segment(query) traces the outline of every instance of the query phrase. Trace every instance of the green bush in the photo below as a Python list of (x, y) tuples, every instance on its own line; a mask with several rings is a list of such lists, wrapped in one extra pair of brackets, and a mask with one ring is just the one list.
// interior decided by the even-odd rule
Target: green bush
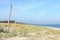
[(4, 32), (3, 28), (0, 28), (0, 32)]

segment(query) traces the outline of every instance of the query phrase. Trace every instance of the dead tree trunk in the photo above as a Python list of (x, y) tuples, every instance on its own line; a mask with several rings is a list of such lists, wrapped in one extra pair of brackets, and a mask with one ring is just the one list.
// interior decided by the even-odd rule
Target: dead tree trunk
[(12, 12), (12, 4), (11, 0), (10, 1), (10, 12), (8, 18), (8, 32), (10, 32), (10, 19)]

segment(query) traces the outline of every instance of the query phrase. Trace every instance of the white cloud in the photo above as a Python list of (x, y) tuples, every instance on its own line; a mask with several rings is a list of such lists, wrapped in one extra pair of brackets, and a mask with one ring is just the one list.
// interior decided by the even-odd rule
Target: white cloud
[(46, 16), (48, 11), (47, 9), (44, 9), (40, 11), (39, 10), (38, 15), (42, 16)]

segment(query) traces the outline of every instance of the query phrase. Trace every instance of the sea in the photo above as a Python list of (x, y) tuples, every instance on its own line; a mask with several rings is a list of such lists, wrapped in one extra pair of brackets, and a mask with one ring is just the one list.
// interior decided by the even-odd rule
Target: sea
[(60, 28), (60, 24), (38, 24), (36, 25), (42, 26), (46, 26), (51, 27)]

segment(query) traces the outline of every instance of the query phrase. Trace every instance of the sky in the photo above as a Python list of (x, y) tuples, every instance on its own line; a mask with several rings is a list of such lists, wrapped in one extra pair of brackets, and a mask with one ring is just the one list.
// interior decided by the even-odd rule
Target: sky
[[(9, 20), (14, 20), (20, 22), (34, 24), (60, 24), (60, 0), (12, 0), (12, 7), (13, 5), (12, 10), (11, 19)], [(8, 20), (8, 16), (10, 11), (10, 1), (8, 0), (0, 0), (0, 21), (3, 20)]]

